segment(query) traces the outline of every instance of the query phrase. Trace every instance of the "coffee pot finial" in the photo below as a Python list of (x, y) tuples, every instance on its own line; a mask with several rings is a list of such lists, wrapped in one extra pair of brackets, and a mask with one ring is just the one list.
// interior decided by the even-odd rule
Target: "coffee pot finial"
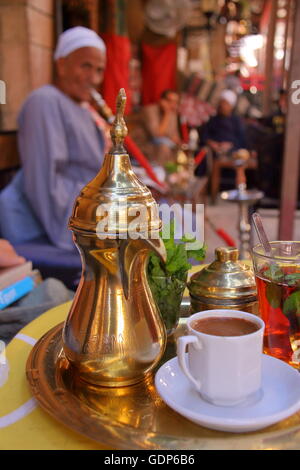
[(124, 140), (128, 133), (128, 130), (124, 119), (124, 115), (127, 98), (124, 88), (121, 88), (118, 94), (116, 101), (116, 116), (114, 121), (110, 132), (113, 143), (113, 149), (112, 153), (117, 153), (125, 151), (123, 144), (124, 144)]

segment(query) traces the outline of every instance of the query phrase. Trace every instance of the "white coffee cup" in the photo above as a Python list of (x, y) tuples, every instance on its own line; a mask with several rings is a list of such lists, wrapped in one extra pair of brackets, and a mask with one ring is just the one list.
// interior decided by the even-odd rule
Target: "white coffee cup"
[[(188, 335), (177, 339), (177, 356), (182, 371), (195, 387), (203, 399), (215, 405), (224, 406), (233, 406), (239, 404), (258, 393), (261, 387), (261, 371), (264, 323), (259, 317), (245, 312), (234, 310), (210, 310), (196, 313), (187, 320)], [(253, 323), (258, 327), (256, 331), (238, 336), (217, 336), (200, 332), (193, 328), (192, 324), (197, 320), (211, 317), (227, 317), (244, 319)], [(187, 355), (185, 350), (189, 344)]]

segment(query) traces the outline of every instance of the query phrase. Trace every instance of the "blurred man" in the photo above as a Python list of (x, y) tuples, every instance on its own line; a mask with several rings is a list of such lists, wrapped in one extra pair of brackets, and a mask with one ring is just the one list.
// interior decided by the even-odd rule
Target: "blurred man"
[(244, 128), (241, 119), (233, 113), (237, 100), (236, 94), (231, 90), (224, 90), (221, 95), (216, 116), (212, 117), (204, 127), (201, 138), (201, 145), (207, 145), (212, 149), (215, 154), (226, 153), (241, 149), (246, 147), (246, 137)]
[(143, 111), (144, 117), (144, 125), (154, 146), (155, 159), (159, 164), (163, 164), (171, 160), (174, 160), (174, 153), (181, 141), (178, 117), (179, 96), (176, 91), (167, 89), (163, 92), (158, 103), (145, 106)]
[(19, 126), (18, 139), (22, 168), (13, 181), (0, 195), (1, 228), (2, 235), (13, 243), (18, 244), (39, 237), (46, 236), (53, 245), (66, 250), (73, 250), (74, 246), (67, 225), (73, 204), (80, 191), (98, 172), (102, 162), (106, 143), (104, 129), (99, 128), (88, 109), (82, 105), (91, 99), (90, 90), (102, 83), (106, 60), (105, 46), (103, 41), (94, 31), (81, 27), (76, 27), (66, 31), (60, 36), (54, 56), (56, 72), (55, 84), (44, 86), (32, 92), (23, 106), (18, 119)]
[(285, 89), (280, 89), (278, 99), (276, 104), (276, 108), (272, 114), (261, 120), (262, 124), (270, 128), (274, 131), (276, 135), (283, 135), (285, 132), (286, 118), (288, 102), (288, 95)]

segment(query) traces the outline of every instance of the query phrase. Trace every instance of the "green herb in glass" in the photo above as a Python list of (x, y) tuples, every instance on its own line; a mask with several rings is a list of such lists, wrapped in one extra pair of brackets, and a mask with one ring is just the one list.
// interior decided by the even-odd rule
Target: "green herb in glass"
[[(298, 272), (289, 273), (284, 271), (278, 264), (274, 263), (267, 268), (264, 272), (264, 276), (268, 278), (271, 282), (266, 286), (266, 295), (270, 305), (274, 308), (282, 308), (283, 314), (288, 317), (295, 316), (300, 317), (300, 290), (293, 291), (289, 290), (292, 288), (296, 289), (300, 287), (300, 273)], [(288, 289), (284, 286), (288, 286), (290, 289)]]
[(166, 264), (162, 263), (160, 259), (156, 254), (152, 253), (149, 258), (148, 269), (148, 276), (149, 284), (166, 326), (169, 335), (176, 326), (178, 322), (180, 313), (180, 307), (184, 290), (186, 286), (188, 271), (192, 266), (188, 260), (191, 259), (198, 261), (204, 260), (206, 252), (206, 246), (199, 243), (199, 248), (189, 250), (186, 244), (197, 244), (196, 239), (185, 235), (181, 240), (176, 243), (175, 238), (175, 230), (174, 221), (170, 225), (170, 236), (164, 236), (163, 232), (160, 234), (165, 246), (167, 255)]

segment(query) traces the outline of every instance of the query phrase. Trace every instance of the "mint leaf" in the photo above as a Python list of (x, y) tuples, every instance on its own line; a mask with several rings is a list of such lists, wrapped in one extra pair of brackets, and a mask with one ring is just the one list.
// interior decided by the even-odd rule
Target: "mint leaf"
[(177, 278), (169, 277), (157, 279), (153, 278), (149, 278), (149, 284), (155, 300), (159, 309), (167, 329), (167, 330), (171, 330), (177, 323), (178, 319), (180, 315), (180, 307), (182, 296), (186, 283), (187, 275), (185, 275), (185, 279), (179, 280)]
[[(172, 220), (169, 225), (165, 225), (163, 228), (162, 234), (161, 236), (164, 242), (169, 242), (173, 243), (175, 242), (174, 237), (175, 239), (175, 222), (176, 221)], [(167, 234), (167, 238), (163, 236), (164, 232), (168, 233)]]
[[(197, 246), (197, 242), (195, 237), (190, 235), (185, 234), (179, 242), (175, 243), (175, 222), (173, 219), (169, 226), (164, 226), (160, 234), (165, 246), (167, 255), (166, 263), (164, 264), (154, 252), (150, 254), (148, 266), (148, 277), (161, 276), (175, 276), (178, 278), (183, 279), (187, 272), (191, 268), (191, 264), (187, 261), (191, 258), (201, 262), (205, 257), (206, 251), (206, 245), (198, 243), (199, 249)], [(186, 243), (195, 243), (197, 248), (192, 250), (186, 250)]]
[(266, 292), (266, 296), (269, 303), (271, 307), (275, 309), (281, 307), (282, 297), (283, 292), (282, 291), (282, 287), (279, 285), (272, 282), (268, 283), (267, 282)]
[(196, 241), (196, 237), (192, 237), (190, 234), (186, 234), (182, 237), (181, 241), (185, 243), (194, 243)]
[(287, 274), (285, 277), (285, 281), (287, 282), (289, 286), (293, 286), (293, 285), (298, 283), (299, 280), (300, 282), (300, 273), (299, 272), (295, 273)]
[(263, 274), (272, 281), (279, 282), (284, 280), (285, 274), (282, 270), (279, 265), (275, 264), (271, 264), (268, 268), (269, 269), (265, 270)]
[(283, 312), (286, 316), (289, 315), (293, 315), (300, 316), (300, 290), (294, 292), (289, 296), (288, 296), (284, 302), (283, 307)]
[(174, 250), (173, 249), (171, 253), (169, 253), (169, 258), (167, 258), (166, 267), (166, 271), (172, 274), (173, 274), (182, 269), (189, 270), (191, 266), (188, 262), (187, 257), (187, 253), (184, 244), (176, 244)]
[(187, 255), (188, 259), (192, 258), (198, 261), (202, 261), (205, 257), (207, 247), (208, 246), (204, 245), (199, 248), (200, 249), (187, 250)]
[(166, 250), (168, 250), (172, 251), (175, 247), (176, 246), (175, 239), (175, 223), (173, 219), (170, 224), (164, 226), (162, 232), (161, 230), (160, 235), (164, 243)]
[(165, 276), (165, 272), (164, 265), (160, 262), (160, 258), (154, 253), (151, 253), (149, 257), (148, 266), (148, 272), (151, 273), (152, 276), (159, 277), (163, 277)]

